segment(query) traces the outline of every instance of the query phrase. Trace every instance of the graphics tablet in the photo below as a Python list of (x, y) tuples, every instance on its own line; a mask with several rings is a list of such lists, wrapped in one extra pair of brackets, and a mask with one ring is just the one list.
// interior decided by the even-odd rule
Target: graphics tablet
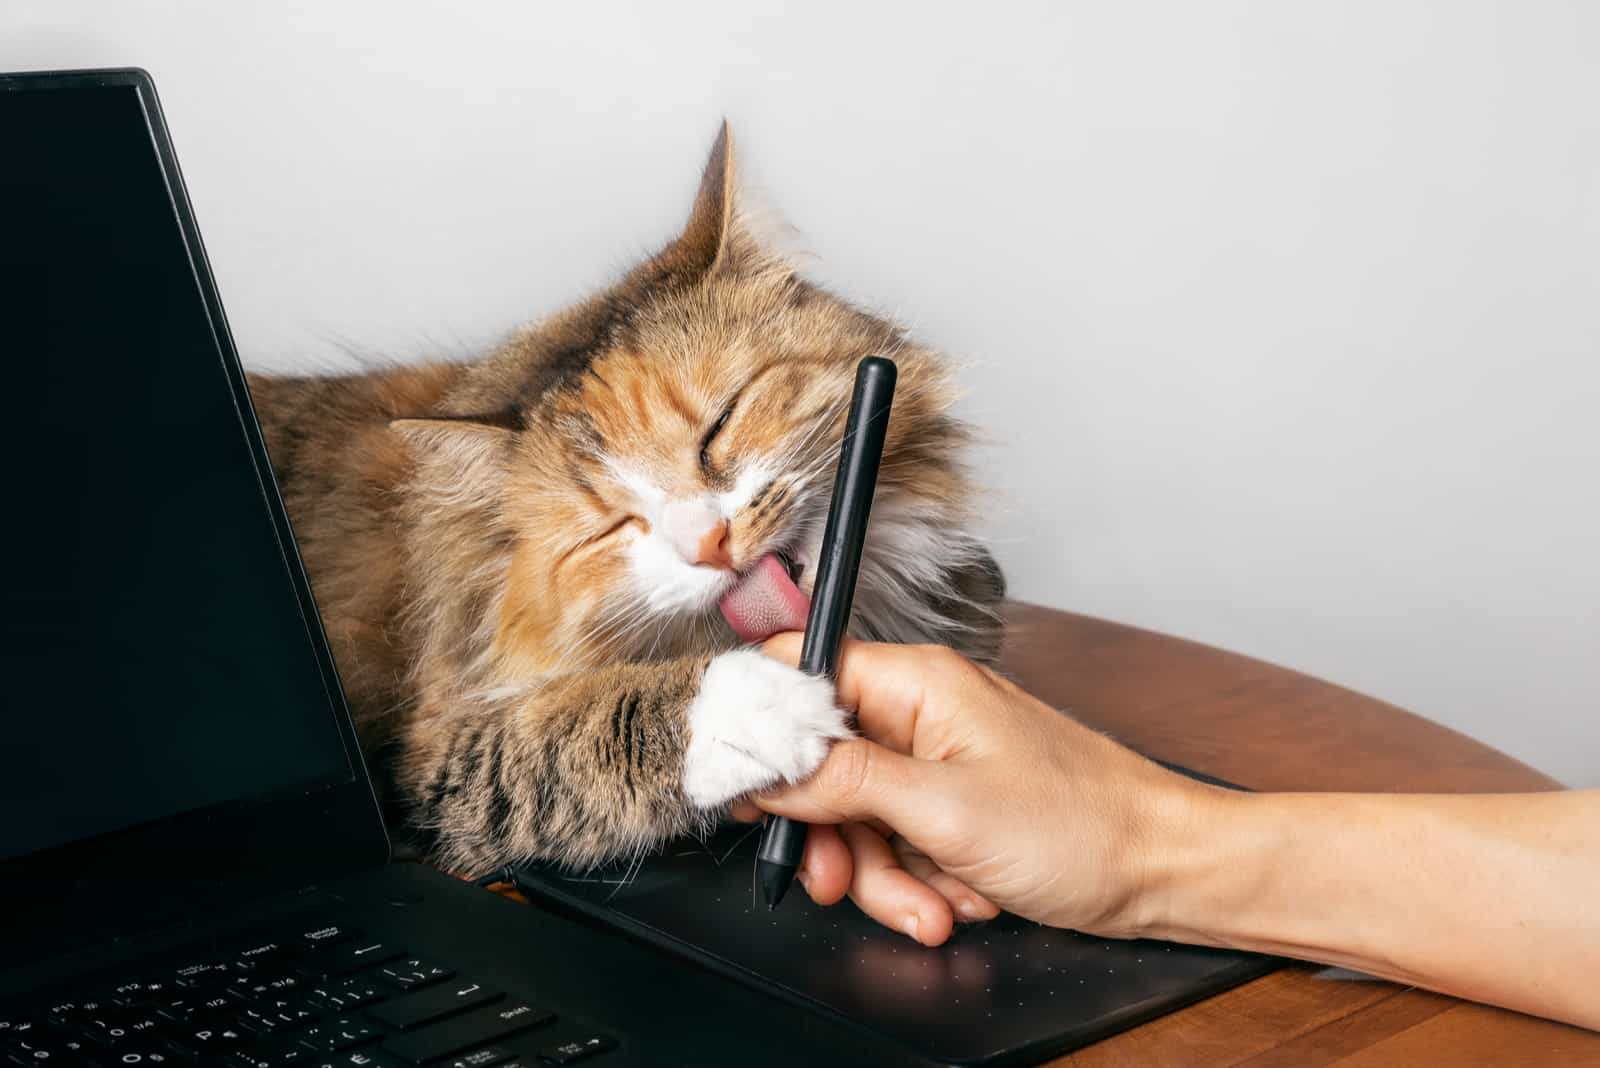
[(1271, 971), (1282, 962), (1273, 957), (1160, 942), (1110, 940), (1042, 926), (1006, 913), (988, 922), (961, 926), (945, 945), (929, 949), (875, 923), (848, 901), (823, 909), (798, 892), (770, 913), (751, 891), (758, 827), (731, 824), (705, 842), (678, 842), (630, 872), (626, 864), (578, 875), (538, 865), (515, 872), (516, 885), (532, 898), (613, 927), (742, 981), (886, 1038), (924, 1059), (951, 1064), (1026, 1064), (1065, 1052)]

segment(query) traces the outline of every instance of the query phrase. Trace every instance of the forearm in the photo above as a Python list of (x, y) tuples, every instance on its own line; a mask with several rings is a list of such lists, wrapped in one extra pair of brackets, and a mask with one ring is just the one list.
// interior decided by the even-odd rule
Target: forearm
[(1600, 962), (1600, 791), (1468, 796), (1300, 794), (1240, 794), (1209, 790), (1195, 792), (1159, 832), (1150, 849), (1148, 932), (1159, 937), (1268, 952), (1352, 967), (1372, 974), (1588, 1026), (1600, 1028), (1600, 996), (1593, 979)]

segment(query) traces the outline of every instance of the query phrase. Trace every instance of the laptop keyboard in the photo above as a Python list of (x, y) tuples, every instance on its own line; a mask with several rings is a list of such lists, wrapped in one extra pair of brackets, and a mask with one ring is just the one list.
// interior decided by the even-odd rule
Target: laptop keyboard
[(605, 1060), (618, 1041), (556, 1015), (507, 991), (481, 985), (444, 963), (336, 923), (301, 922), (243, 939), (225, 949), (175, 953), (130, 975), (87, 980), (29, 1005), (0, 1005), (0, 1068), (485, 1068), (515, 1068)]

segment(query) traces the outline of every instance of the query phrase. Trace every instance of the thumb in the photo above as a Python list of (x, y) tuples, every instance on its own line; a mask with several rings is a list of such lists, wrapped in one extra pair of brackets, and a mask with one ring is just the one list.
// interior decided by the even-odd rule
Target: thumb
[(932, 806), (926, 802), (939, 793), (934, 780), (942, 769), (938, 764), (907, 757), (863, 738), (847, 738), (837, 742), (813, 775), (802, 783), (777, 786), (754, 796), (753, 801), (764, 811), (810, 823), (836, 823), (878, 818), (907, 833)]

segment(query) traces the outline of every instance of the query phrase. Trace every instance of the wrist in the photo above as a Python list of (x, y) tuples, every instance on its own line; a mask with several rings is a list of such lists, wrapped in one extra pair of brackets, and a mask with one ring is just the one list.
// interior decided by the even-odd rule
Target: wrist
[[(1181, 839), (1168, 839), (1154, 873), (1156, 911), (1150, 920), (1149, 936), (1175, 941), (1271, 953), (1363, 967), (1362, 958), (1330, 953), (1326, 944), (1330, 929), (1344, 931), (1344, 942), (1359, 941), (1358, 928), (1338, 920), (1339, 895), (1324, 895), (1331, 875), (1319, 863), (1353, 847), (1340, 836), (1350, 833), (1325, 807), (1336, 795), (1318, 799), (1292, 794), (1253, 793), (1203, 786), (1186, 807)], [(1324, 893), (1316, 909), (1304, 908), (1304, 901)]]
[(1133, 918), (1138, 936), (1215, 945), (1224, 916), (1251, 893), (1245, 883), (1260, 876), (1260, 859), (1272, 849), (1260, 840), (1264, 832), (1251, 817), (1250, 794), (1196, 782), (1169, 771), (1170, 780), (1162, 790), (1152, 791), (1146, 813), (1138, 905)]

